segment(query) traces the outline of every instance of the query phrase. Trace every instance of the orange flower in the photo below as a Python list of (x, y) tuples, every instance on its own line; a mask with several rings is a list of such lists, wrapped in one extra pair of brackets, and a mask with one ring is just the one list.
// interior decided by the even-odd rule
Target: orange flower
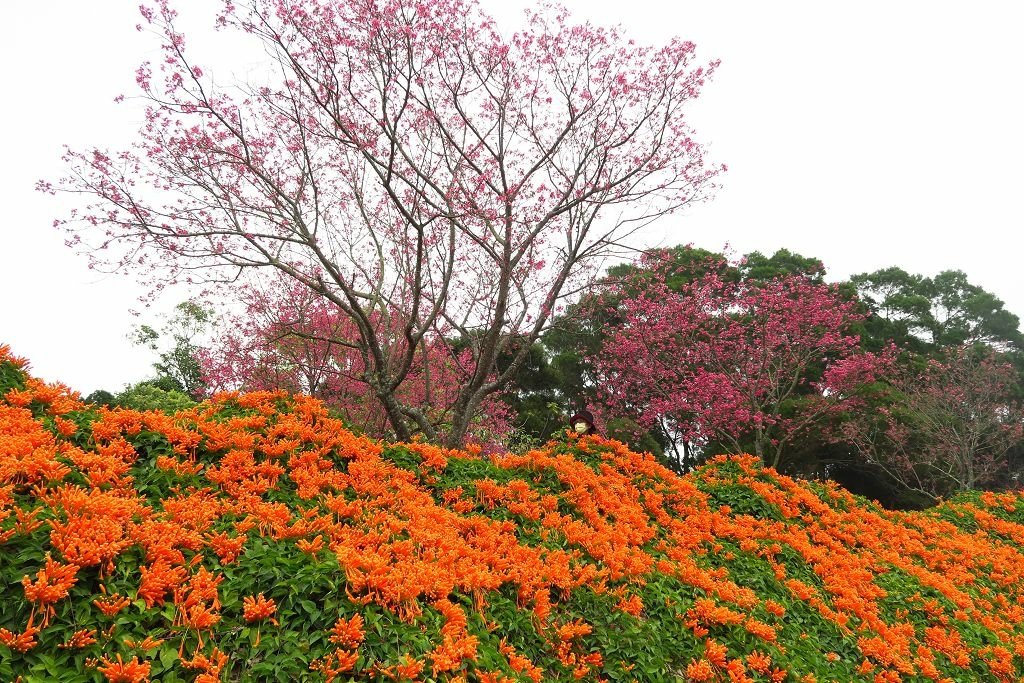
[(116, 614), (126, 607), (131, 604), (131, 600), (127, 597), (122, 596), (116, 593), (114, 593), (104, 598), (98, 598), (93, 600), (93, 604), (105, 615), (109, 617)]
[(106, 678), (109, 683), (144, 683), (148, 681), (151, 667), (150, 662), (139, 662), (137, 657), (133, 656), (129, 662), (123, 662), (122, 657), (118, 654), (115, 662), (104, 657), (98, 669)]
[(184, 610), (181, 616), (181, 623), (186, 626), (198, 630), (210, 629), (214, 624), (220, 621), (221, 617), (204, 604), (197, 604), (189, 607)]
[(77, 432), (78, 428), (77, 424), (70, 420), (59, 417), (55, 417), (54, 420), (55, 427), (60, 435), (65, 437), (69, 437), (73, 435)]
[(349, 652), (341, 650), (335, 651), (336, 671), (341, 672), (351, 670), (355, 665), (358, 659), (358, 655), (355, 651)]
[(415, 679), (424, 670), (424, 663), (413, 658), (407, 653), (403, 658), (400, 664), (388, 668), (393, 670), (394, 676), (398, 679)]
[(229, 537), (227, 533), (219, 532), (210, 536), (208, 542), (210, 546), (218, 556), (222, 565), (232, 564), (241, 553), (243, 547), (247, 540), (247, 536), (243, 534), (235, 537)]
[(176, 588), (186, 580), (187, 570), (180, 566), (173, 566), (165, 559), (161, 559), (150, 566), (142, 566), (138, 569), (141, 576), (140, 586), (138, 590), (138, 597), (144, 600), (147, 606), (161, 605), (165, 602), (166, 594)]
[(358, 661), (358, 653), (354, 651), (348, 651), (339, 649), (318, 660), (316, 660), (310, 664), (310, 669), (314, 671), (318, 671), (325, 675), (327, 683), (332, 683), (337, 676), (352, 669)]
[(752, 618), (748, 618), (744, 623), (744, 628), (753, 635), (769, 642), (775, 642), (777, 638), (776, 630), (770, 626)]
[(360, 614), (356, 614), (349, 620), (339, 618), (332, 629), (332, 634), (329, 638), (330, 642), (334, 643), (346, 648), (357, 648), (362, 642), (364, 637), (363, 624), (363, 619)]
[(215, 680), (219, 680), (219, 675), (223, 667), (228, 663), (229, 656), (214, 646), (209, 656), (198, 652), (193, 655), (192, 659), (182, 659), (181, 664), (184, 668), (201, 670), (205, 674), (215, 677)]
[(754, 672), (763, 674), (767, 673), (771, 666), (772, 660), (768, 655), (755, 651), (747, 655), (746, 659), (748, 667)]
[(64, 642), (57, 647), (64, 649), (77, 649), (86, 647), (96, 642), (96, 629), (82, 629), (75, 632)]
[(766, 600), (764, 604), (766, 610), (777, 617), (781, 618), (785, 615), (786, 611), (784, 607), (780, 604), (772, 600)]
[(621, 599), (617, 605), (617, 608), (636, 617), (640, 616), (644, 607), (642, 600), (639, 595), (634, 594), (629, 597)]
[(704, 658), (699, 660), (692, 660), (687, 667), (686, 672), (687, 679), (691, 681), (700, 682), (710, 681), (714, 679), (716, 675), (712, 664)]
[(581, 620), (576, 620), (572, 622), (561, 626), (556, 629), (556, 633), (559, 640), (563, 641), (568, 641), (592, 632), (592, 627)]
[(44, 523), (36, 518), (43, 508), (35, 508), (30, 511), (26, 511), (20, 508), (15, 509), (16, 522), (14, 528), (15, 533), (26, 534), (30, 534)]
[(136, 648), (144, 650), (148, 650), (155, 649), (165, 642), (165, 640), (160, 638), (156, 638), (152, 636), (147, 636), (144, 640), (137, 644), (132, 639), (125, 639), (124, 644), (130, 648)]
[(77, 581), (77, 573), (80, 567), (73, 565), (65, 565), (54, 561), (47, 555), (45, 567), (38, 571), (36, 580), (32, 581), (28, 575), (23, 577), (22, 582), (26, 598), (36, 606), (46, 608), (43, 625), (45, 627), (52, 612), (52, 604), (66, 597), (70, 589)]
[(323, 535), (319, 535), (311, 541), (304, 539), (297, 540), (297, 546), (300, 551), (316, 556), (314, 555), (323, 548), (324, 544)]
[(18, 634), (12, 632), (4, 628), (0, 628), (0, 643), (16, 651), (24, 653), (36, 646), (37, 644), (35, 637), (40, 631), (39, 627), (28, 626), (22, 633)]
[[(248, 596), (243, 599), (243, 616), (248, 623), (265, 620), (271, 618), (275, 613), (277, 608), (273, 599), (266, 599), (262, 592), (256, 596)], [(276, 620), (271, 619), (271, 623), (276, 624)]]
[(536, 683), (541, 682), (543, 675), (543, 670), (532, 663), (528, 658), (517, 653), (514, 648), (506, 643), (505, 639), (501, 639), (499, 646), (499, 650), (507, 659), (511, 667), (518, 673), (524, 674)]
[(727, 650), (726, 646), (718, 643), (712, 639), (705, 640), (705, 657), (715, 666), (721, 668), (725, 668), (727, 664), (727, 660), (726, 656)]

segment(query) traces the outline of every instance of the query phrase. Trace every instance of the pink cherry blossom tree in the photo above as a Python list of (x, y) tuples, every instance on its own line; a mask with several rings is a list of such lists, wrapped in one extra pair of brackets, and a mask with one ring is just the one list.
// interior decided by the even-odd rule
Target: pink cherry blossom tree
[(1012, 365), (1000, 359), (990, 350), (962, 346), (939, 359), (930, 359), (924, 367), (915, 369), (908, 362), (894, 367), (884, 377), (889, 390), (877, 410), (857, 412), (843, 427), (843, 436), (869, 464), (876, 466), (904, 486), (933, 500), (958, 492), (992, 485), (1006, 469), (1008, 453), (1024, 439), (1024, 408), (1013, 396), (1018, 376)]
[[(230, 313), (218, 322), (218, 333), (196, 353), (208, 393), (226, 390), (285, 390), (312, 395), (334, 409), (359, 430), (378, 437), (388, 433), (388, 420), (379, 402), (375, 401), (365, 380), (364, 358), (353, 340), (358, 334), (351, 321), (329, 302), (295, 281), (277, 281), (268, 289), (247, 288), (240, 294), (245, 313)], [(434, 426), (451, 422), (451, 410), (465, 375), (465, 365), (471, 362), (466, 350), (452, 358), (448, 346), (425, 339), (405, 381), (398, 389), (398, 400), (419, 407)], [(484, 445), (494, 445), (511, 431), (510, 410), (497, 394), (485, 398), (477, 415), (468, 428), (468, 438)]]
[[(282, 278), (312, 291), (344, 319), (345, 340), (360, 358), (361, 380), (399, 439), (417, 432), (459, 444), (483, 401), (506, 385), (554, 314), (640, 226), (706, 195), (721, 167), (708, 164), (684, 114), (718, 63), (694, 64), (694, 44), (677, 39), (660, 46), (640, 46), (616, 30), (576, 24), (557, 6), (541, 5), (518, 33), (505, 37), (474, 0), (260, 0), (226, 3), (217, 23), (224, 31), (238, 31), (263, 47), (272, 65), (255, 80), (225, 88), (192, 58), (167, 0), (142, 7), (147, 26), (163, 37), (163, 59), (140, 67), (136, 78), (149, 107), (134, 149), (117, 153), (96, 149), (67, 152), (68, 177), (41, 189), (79, 193), (89, 199), (65, 224), (75, 241), (106, 267), (134, 268), (161, 284), (171, 280), (212, 283), (259, 283)], [(465, 373), (443, 435), (421, 407), (400, 397), (424, 345), (449, 345), (448, 360), (461, 364)], [(499, 373), (495, 361), (514, 347), (521, 349)]]
[(834, 286), (815, 283), (802, 276), (784, 276), (764, 283), (725, 278), (718, 272), (710, 272), (676, 289), (668, 286), (671, 274), (651, 263), (641, 288), (624, 282), (625, 297), (614, 297), (623, 323), (606, 342), (594, 361), (599, 370), (605, 413), (631, 416), (645, 429), (659, 422), (672, 436), (690, 443), (720, 442), (737, 452), (750, 448), (767, 464), (778, 468), (790, 443), (812, 429), (826, 429), (832, 418), (858, 402), (858, 389), (873, 379), (883, 359), (859, 350), (859, 338), (850, 329), (862, 318), (854, 302), (841, 297)]

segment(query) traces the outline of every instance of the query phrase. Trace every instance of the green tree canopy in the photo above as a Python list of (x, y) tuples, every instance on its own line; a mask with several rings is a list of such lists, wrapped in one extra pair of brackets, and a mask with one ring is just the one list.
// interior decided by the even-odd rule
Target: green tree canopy
[(970, 282), (964, 272), (959, 270), (942, 271), (933, 277), (911, 274), (897, 266), (855, 276), (851, 278), (861, 298), (878, 318), (873, 335), (887, 334), (899, 345), (922, 351), (928, 348), (948, 348), (980, 343), (1002, 350), (1024, 349), (1024, 338), (1021, 334), (1019, 317), (1004, 309), (1004, 302), (993, 294)]

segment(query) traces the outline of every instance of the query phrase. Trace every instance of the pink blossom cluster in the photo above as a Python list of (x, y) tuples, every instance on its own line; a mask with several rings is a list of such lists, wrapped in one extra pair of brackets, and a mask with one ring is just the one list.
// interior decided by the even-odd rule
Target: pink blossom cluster
[(600, 371), (606, 411), (634, 416), (642, 427), (668, 423), (676, 437), (700, 445), (714, 440), (740, 452), (750, 448), (775, 467), (786, 446), (807, 430), (826, 428), (830, 419), (859, 402), (859, 389), (874, 379), (880, 368), (891, 360), (891, 354), (876, 355), (862, 351), (853, 326), (864, 318), (854, 300), (844, 298), (834, 286), (817, 283), (801, 276), (783, 276), (764, 283), (731, 279), (717, 269), (675, 289), (668, 284), (669, 274), (650, 263), (649, 277), (639, 289), (627, 283), (614, 295), (616, 312), (622, 323), (605, 343), (595, 362)]

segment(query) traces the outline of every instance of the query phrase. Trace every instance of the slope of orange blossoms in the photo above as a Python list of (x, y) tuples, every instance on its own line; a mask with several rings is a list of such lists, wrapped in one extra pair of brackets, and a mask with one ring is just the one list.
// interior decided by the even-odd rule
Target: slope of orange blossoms
[(523, 454), (444, 450), (424, 443), (386, 444), (355, 435), (312, 398), (281, 393), (225, 394), (175, 415), (90, 406), (63, 386), (44, 383), (25, 374), (25, 363), (0, 346), (0, 466), (0, 573), (7, 587), (0, 599), (0, 680), (125, 681), (359, 680), (378, 681), (1018, 681), (1024, 672), (1024, 500), (1018, 494), (978, 494), (923, 513), (888, 512), (833, 486), (800, 482), (763, 468), (749, 455), (717, 459), (692, 475), (679, 476), (612, 440), (571, 436)]

